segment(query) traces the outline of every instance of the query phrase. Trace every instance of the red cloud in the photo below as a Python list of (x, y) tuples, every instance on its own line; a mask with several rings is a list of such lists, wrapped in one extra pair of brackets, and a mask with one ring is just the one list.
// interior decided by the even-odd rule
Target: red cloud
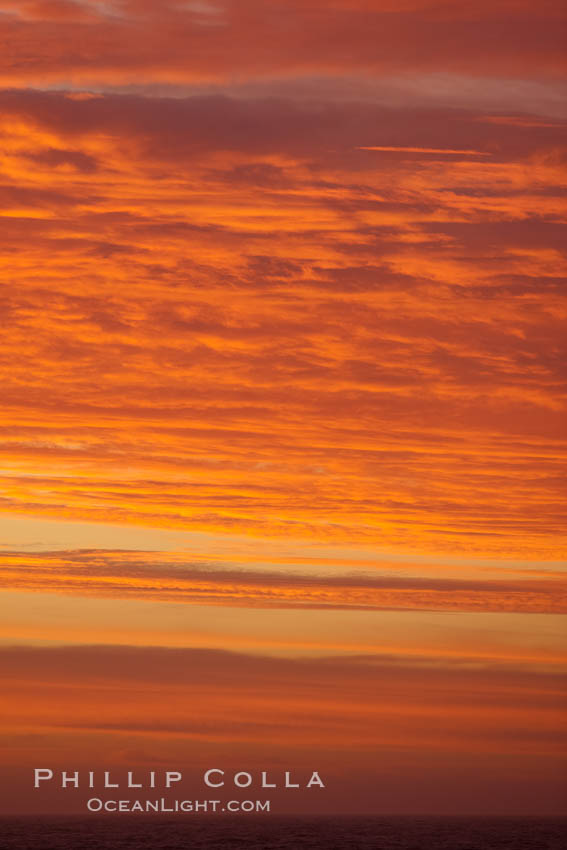
[(232, 0), (216, 3), (185, 3), (157, 0), (123, 0), (105, 4), (46, 1), (4, 6), (15, 15), (3, 20), (5, 49), (0, 64), (0, 74), (9, 84), (68, 80), (112, 83), (162, 81), (180, 82), (310, 74), (396, 74), (432, 72), (486, 74), (501, 76), (556, 75), (565, 69), (565, 7), (559, 2), (528, 4), (521, 0), (474, 4), (422, 2), (396, 4), (389, 2), (323, 3), (318, 0), (303, 3), (280, 0), (268, 4), (254, 0)]

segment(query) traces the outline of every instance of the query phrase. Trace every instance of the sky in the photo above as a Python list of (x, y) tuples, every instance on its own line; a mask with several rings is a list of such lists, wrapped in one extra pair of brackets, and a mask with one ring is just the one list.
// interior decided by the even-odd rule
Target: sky
[(565, 367), (566, 11), (560, 0), (495, 0), (472, 3), (415, 0), (0, 0), (0, 364), (2, 417), (0, 423), (0, 642), (3, 812), (84, 811), (85, 794), (32, 788), (32, 767), (74, 770), (182, 769), (197, 779), (208, 767), (323, 775), (326, 788), (273, 793), (278, 812), (552, 814), (561, 812), (565, 789)]

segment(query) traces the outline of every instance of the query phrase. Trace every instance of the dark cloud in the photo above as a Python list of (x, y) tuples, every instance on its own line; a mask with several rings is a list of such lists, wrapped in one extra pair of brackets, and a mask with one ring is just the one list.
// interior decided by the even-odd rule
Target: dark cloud
[(33, 162), (49, 167), (56, 168), (63, 165), (69, 165), (79, 172), (86, 174), (91, 174), (97, 171), (98, 167), (97, 159), (79, 150), (69, 150), (53, 148), (46, 149), (28, 153), (24, 156)]
[(237, 76), (244, 79), (258, 76), (287, 77), (309, 72), (318, 74), (362, 72), (386, 75), (438, 71), (479, 73), (479, 55), (482, 72), (526, 78), (528, 70), (552, 77), (564, 69), (564, 6), (555, 0), (530, 6), (521, 0), (476, 3), (474, 9), (457, 4), (441, 5), (431, 0), (400, 5), (386, 2), (323, 4), (320, 0), (306, 4), (281, 0), (267, 5), (256, 0), (225, 0), (208, 8), (162, 0), (126, 2), (89, 6), (60, 0), (56, 3), (25, 2), (15, 7), (10, 3), (3, 24), (7, 37), (0, 72), (8, 80), (55, 81), (74, 79), (117, 84), (125, 80), (185, 82), (221, 80)]

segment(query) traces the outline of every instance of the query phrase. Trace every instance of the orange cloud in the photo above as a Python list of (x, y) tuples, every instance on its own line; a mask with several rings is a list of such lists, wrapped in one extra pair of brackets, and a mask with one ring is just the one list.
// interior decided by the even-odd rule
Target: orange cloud
[[(199, 97), (184, 100), (110, 96), (77, 101), (61, 93), (9, 92), (1, 95), (7, 155), (2, 197), (6, 284), (0, 294), (5, 325), (2, 452), (5, 475), (0, 510), (42, 516), (278, 537), (355, 542), (386, 547), (552, 558), (564, 547), (562, 484), (564, 399), (562, 393), (563, 306), (560, 277), (564, 270), (559, 126), (497, 124), (480, 121), (478, 113), (414, 112), (408, 125), (408, 111), (348, 104), (307, 108), (299, 103)], [(479, 162), (353, 149), (364, 138), (407, 149), (418, 131), (427, 150), (476, 150), (492, 154)]]
[(357, 149), (362, 150), (382, 152), (391, 152), (429, 154), (455, 155), (459, 156), (463, 155), (468, 156), (491, 156), (487, 152), (471, 150), (457, 150), (445, 148), (428, 148), (404, 146), (362, 146)]
[(144, 556), (140, 553), (92, 551), (37, 553), (0, 553), (0, 575), (9, 588), (20, 590), (145, 599), (158, 599), (162, 601), (254, 607), (385, 610), (390, 609), (533, 612), (561, 613), (567, 610), (566, 584), (561, 576), (534, 578), (467, 578), (379, 575), (359, 572), (348, 574), (309, 574), (297, 572), (238, 569), (188, 562), (158, 552)]
[(0, 545), (0, 567), (7, 613), (0, 631), (6, 757), (1, 778), (9, 810), (82, 810), (79, 797), (29, 796), (29, 770), (37, 761), (65, 769), (188, 764), (279, 769), (286, 763), (325, 770), (330, 790), (318, 803), (276, 799), (282, 810), (378, 811), (398, 812), (559, 812), (563, 645), (555, 614), (566, 610), (561, 556), (565, 549), (565, 278), (564, 5), (555, 0), (439, 4), (430, 0), (277, 0), (268, 4), (250, 0), (0, 0), (2, 39), (0, 107), (1, 165), (0, 348), (0, 522), (11, 542)]

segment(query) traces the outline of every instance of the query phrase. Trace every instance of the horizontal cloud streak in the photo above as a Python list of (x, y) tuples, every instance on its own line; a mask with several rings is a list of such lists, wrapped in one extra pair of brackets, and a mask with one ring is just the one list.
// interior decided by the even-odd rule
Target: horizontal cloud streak
[[(412, 812), (419, 798), (434, 810), (439, 794), (453, 806), (466, 807), (463, 788), (455, 790), (454, 775), (456, 761), (466, 786), (479, 783), (489, 796), (504, 784), (522, 806), (530, 804), (519, 775), (530, 774), (529, 793), (542, 793), (549, 811), (559, 810), (557, 742), (563, 738), (560, 714), (562, 677), (555, 674), (528, 672), (513, 667), (456, 669), (450, 663), (416, 664), (414, 659), (376, 657), (289, 660), (207, 650), (136, 649), (125, 647), (64, 647), (52, 649), (0, 648), (0, 668), (3, 682), (2, 721), (7, 737), (1, 776), (7, 777), (5, 801), (14, 812), (24, 807), (32, 768), (40, 764), (59, 770), (96, 770), (98, 779), (106, 769), (125, 783), (127, 769), (148, 775), (149, 770), (180, 769), (186, 778), (184, 788), (196, 788), (204, 770), (213, 766), (234, 772), (245, 768), (259, 777), (262, 769), (279, 776), (291, 768), (297, 777), (318, 768), (327, 783), (325, 794), (302, 803), (313, 811), (346, 810), (355, 805), (374, 808), (376, 780), (384, 784), (385, 806)], [(57, 810), (82, 801), (82, 791), (65, 797), (46, 786), (35, 795), (34, 804)], [(290, 801), (271, 791), (279, 812), (288, 810)], [(497, 745), (499, 756), (496, 772), (487, 770)], [(393, 786), (390, 775), (400, 777)]]
[[(428, 707), (444, 714), (448, 706), (447, 700), (439, 697), (443, 684), (448, 690), (448, 699), (470, 709), (472, 701), (477, 708), (516, 710), (519, 717), (527, 706), (517, 699), (522, 692), (530, 703), (550, 708), (559, 706), (562, 675), (546, 673), (530, 673), (509, 667), (481, 670), (453, 670), (450, 661), (431, 666), (418, 664), (415, 659), (370, 657), (352, 658), (280, 659), (208, 650), (174, 650), (123, 647), (4, 648), (0, 648), (0, 661), (3, 678), (14, 694), (32, 682), (54, 696), (54, 704), (75, 691), (74, 702), (83, 704), (85, 716), (92, 713), (88, 698), (81, 696), (84, 688), (95, 688), (103, 682), (116, 699), (127, 699), (130, 691), (146, 692), (148, 701), (160, 700), (169, 688), (176, 689), (190, 699), (200, 692), (223, 695), (217, 704), (219, 711), (231, 711), (223, 702), (241, 702), (246, 690), (255, 691), (259, 708), (264, 700), (271, 704), (286, 692), (289, 707), (303, 700), (327, 703), (327, 715), (348, 726), (350, 717), (339, 718), (341, 705), (348, 703), (370, 708), (377, 693), (389, 687), (389, 697), (383, 704), (384, 713), (390, 714), (399, 699), (420, 687), (425, 669), (431, 686), (419, 699), (422, 710)], [(376, 733), (381, 734), (370, 711), (361, 711)], [(65, 718), (45, 717), (45, 725), (59, 725)], [(419, 708), (407, 706), (408, 713), (417, 717)], [(28, 710), (32, 715), (38, 711), (32, 703)], [(97, 706), (92, 706), (96, 715), (101, 700), (97, 699)], [(360, 730), (351, 729), (351, 734), (359, 736)], [(188, 732), (191, 728), (191, 721), (184, 723)], [(199, 713), (207, 714), (203, 705)], [(162, 731), (158, 723), (154, 731)]]
[(168, 563), (163, 554), (155, 553), (142, 559), (139, 553), (98, 551), (91, 552), (0, 553), (0, 576), (11, 589), (144, 599), (218, 605), (288, 608), (362, 608), (372, 610), (395, 609), (532, 612), (565, 612), (567, 608), (567, 585), (561, 577), (475, 579), (359, 574), (309, 574), (297, 572), (221, 568), (206, 564), (186, 563), (180, 558)]
[(554, 76), (565, 70), (564, 44), (565, 10), (560, 0), (549, 0), (536, 6), (520, 0), (476, 3), (474, 8), (455, 3), (442, 5), (432, 1), (399, 4), (377, 0), (361, 3), (328, 3), (312, 0), (307, 4), (273, 1), (268, 8), (257, 0), (224, 0), (206, 7), (163, 0), (144, 2), (121, 0), (106, 4), (17, 2), (5, 0), (0, 5), (6, 37), (0, 72), (2, 79), (35, 82), (72, 81), (114, 83), (135, 79), (144, 81), (205, 82), (233, 77), (235, 68), (241, 78), (296, 76), (302, 74), (353, 73), (385, 75), (396, 73), (439, 71), (508, 74), (521, 79), (531, 75)]

